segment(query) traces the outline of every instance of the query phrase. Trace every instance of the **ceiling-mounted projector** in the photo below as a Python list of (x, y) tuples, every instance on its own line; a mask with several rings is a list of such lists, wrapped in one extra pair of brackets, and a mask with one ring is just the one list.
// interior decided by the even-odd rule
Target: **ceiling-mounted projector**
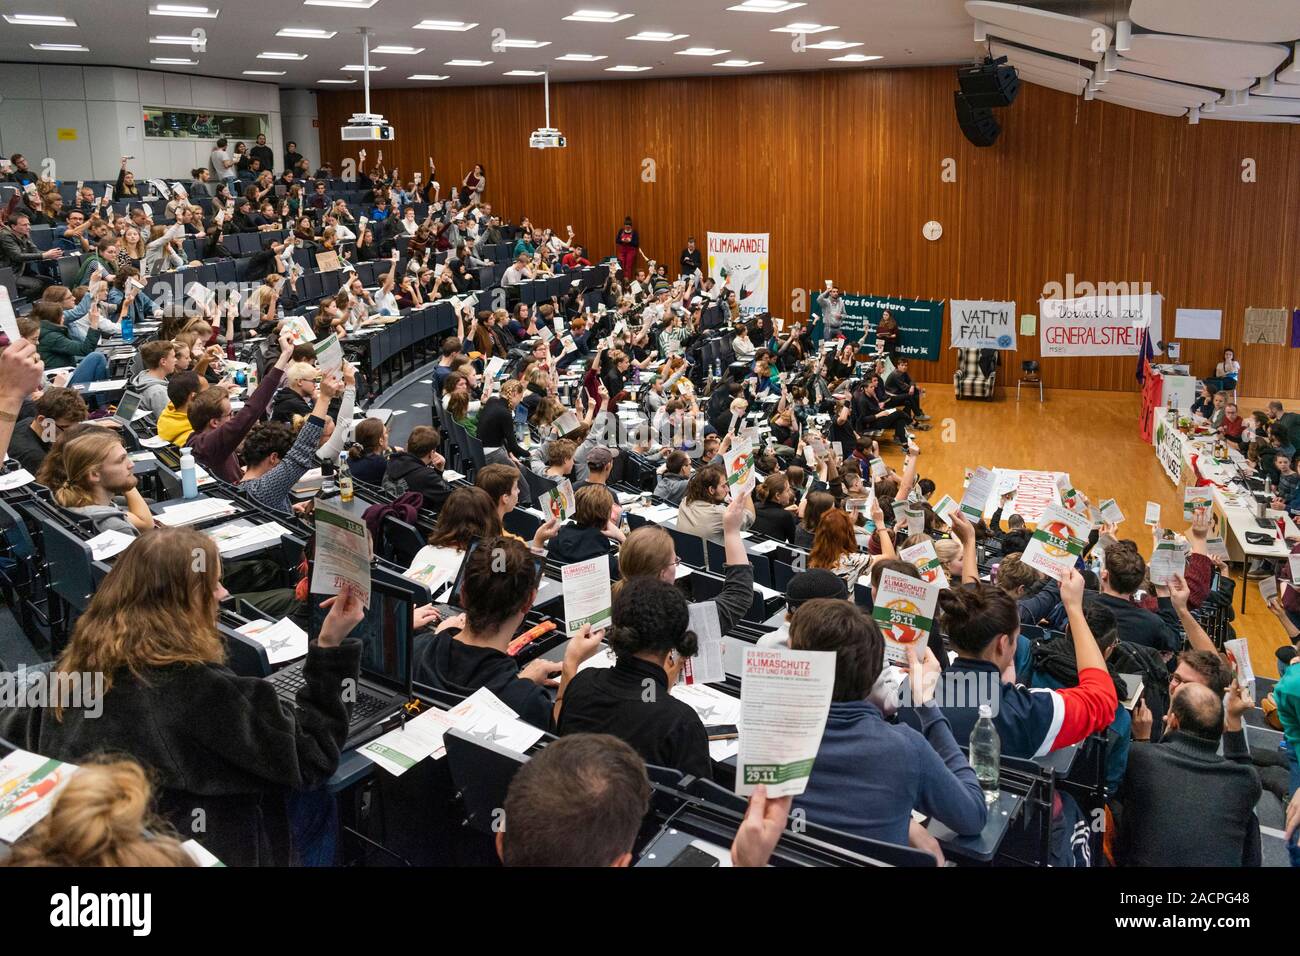
[(364, 111), (353, 114), (346, 125), (340, 129), (340, 138), (344, 141), (392, 141), (395, 137), (395, 131), (380, 114), (371, 113), (369, 50), (369, 28), (361, 28), (359, 31), (363, 38), (363, 58), (362, 65), (364, 98)]
[(387, 123), (383, 116), (377, 114), (355, 113), (349, 120), (347, 125), (341, 128), (340, 134), (343, 141), (392, 141), (395, 136), (395, 129)]
[(566, 147), (566, 140), (564, 136), (558, 129), (550, 128), (542, 128), (531, 132), (529, 144), (532, 149), (562, 148)]

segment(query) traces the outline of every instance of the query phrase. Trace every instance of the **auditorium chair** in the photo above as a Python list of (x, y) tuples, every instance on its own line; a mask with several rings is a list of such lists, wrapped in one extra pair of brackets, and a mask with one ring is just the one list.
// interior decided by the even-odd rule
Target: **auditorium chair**
[(1020, 387), (1024, 384), (1037, 385), (1039, 392), (1040, 402), (1044, 401), (1043, 394), (1043, 384), (1041, 378), (1041, 370), (1040, 363), (1036, 360), (1026, 360), (1021, 363), (1021, 375), (1017, 385), (1017, 402), (1020, 398)]

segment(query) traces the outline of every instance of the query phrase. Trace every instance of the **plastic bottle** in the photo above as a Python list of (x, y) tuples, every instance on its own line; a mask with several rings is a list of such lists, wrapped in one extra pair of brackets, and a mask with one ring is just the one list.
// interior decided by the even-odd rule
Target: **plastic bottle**
[(134, 338), (133, 331), (133, 320), (128, 313), (121, 321), (120, 325), (121, 335), (125, 343), (132, 343)]
[(198, 496), (197, 483), (197, 474), (196, 465), (193, 459), (192, 449), (184, 446), (181, 450), (181, 463), (180, 467), (183, 499), (194, 499)]
[(348, 454), (344, 452), (339, 455), (336, 477), (336, 482), (339, 489), (340, 500), (345, 503), (352, 501), (354, 494), (353, 482), (348, 463)]
[(970, 762), (984, 792), (986, 803), (992, 804), (997, 800), (999, 793), (1000, 759), (1000, 739), (992, 719), (991, 706), (983, 703), (979, 709), (979, 717), (972, 731), (969, 742)]

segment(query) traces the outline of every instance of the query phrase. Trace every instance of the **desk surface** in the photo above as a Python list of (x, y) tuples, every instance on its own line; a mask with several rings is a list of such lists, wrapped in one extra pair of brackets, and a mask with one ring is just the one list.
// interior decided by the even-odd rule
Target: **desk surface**
[(1020, 814), (1025, 796), (1002, 790), (994, 803), (989, 806), (988, 816), (984, 829), (976, 836), (966, 837), (960, 836), (933, 818), (925, 829), (941, 843), (946, 855), (958, 856), (984, 863), (991, 863), (999, 848), (1011, 824)]

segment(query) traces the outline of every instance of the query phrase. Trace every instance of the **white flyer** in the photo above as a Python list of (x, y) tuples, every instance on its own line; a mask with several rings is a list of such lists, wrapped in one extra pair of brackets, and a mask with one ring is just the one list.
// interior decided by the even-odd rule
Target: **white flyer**
[(1261, 597), (1266, 604), (1278, 596), (1278, 587), (1276, 579), (1271, 575), (1259, 579), (1258, 585)]
[(11, 343), (16, 343), (22, 337), (19, 331), (13, 306), (6, 286), (0, 285), (0, 328)]
[(1158, 503), (1147, 501), (1144, 520), (1144, 524), (1151, 527), (1155, 527), (1159, 526), (1161, 508)]
[(601, 630), (609, 624), (612, 616), (612, 606), (609, 557), (603, 555), (586, 561), (565, 565), (561, 570), (566, 627), (566, 632), (572, 637), (586, 624), (590, 624), (593, 631)]
[(995, 473), (981, 465), (971, 476), (962, 498), (960, 506), (960, 511), (974, 523), (982, 519), (986, 505), (990, 496), (994, 492)]
[[(1207, 538), (1206, 545), (1206, 553), (1208, 557), (1217, 558), (1225, 562), (1229, 561), (1229, 553), (1224, 538), (1221, 536), (1215, 537)], [(1293, 564), (1292, 569), (1293, 579), (1296, 573), (1296, 566)]]
[(732, 498), (740, 497), (752, 491), (756, 482), (754, 463), (755, 459), (753, 442), (749, 440), (734, 441), (726, 455), (727, 480)]
[(919, 505), (909, 503), (898, 509), (903, 515), (907, 536), (924, 534), (925, 529), (925, 515), (924, 508)]
[(371, 585), (371, 545), (366, 525), (341, 510), (337, 504), (327, 499), (318, 499), (314, 509), (316, 547), (312, 569), (310, 590), (313, 594), (338, 595), (347, 585), (356, 590), (365, 606), (369, 608)]
[(1234, 670), (1238, 685), (1243, 691), (1253, 693), (1253, 686), (1255, 677), (1249, 651), (1248, 641), (1244, 638), (1223, 641), (1223, 647)]
[(943, 523), (950, 523), (950, 514), (955, 511), (959, 511), (959, 504), (950, 496), (945, 494), (933, 508), (936, 515)]
[(781, 648), (746, 647), (743, 658), (740, 739), (735, 788), (738, 794), (749, 795), (758, 784), (764, 784), (770, 798), (804, 793), (825, 729), (834, 685), (835, 653), (802, 651)]
[(698, 643), (697, 654), (685, 660), (681, 674), (683, 682), (689, 685), (720, 682), (726, 679), (723, 657), (723, 637), (716, 602), (711, 600), (688, 604), (689, 629), (695, 633)]
[(109, 529), (87, 540), (86, 544), (91, 550), (93, 560), (102, 561), (115, 556), (125, 550), (137, 540), (135, 536), (126, 534), (120, 531)]
[(915, 645), (918, 657), (923, 656), (933, 627), (939, 593), (942, 589), (938, 585), (887, 569), (882, 575), (873, 598), (872, 615), (885, 642), (884, 655), (886, 662), (905, 666), (907, 662), (907, 645)]
[(1288, 558), (1291, 580), (1292, 585), (1300, 585), (1300, 555), (1290, 555)]
[(309, 636), (289, 618), (276, 622), (260, 621), (252, 621), (238, 628), (238, 632), (251, 638), (266, 648), (269, 663), (274, 665), (304, 657), (308, 653)]
[(899, 552), (899, 557), (903, 560), (914, 565), (921, 574), (922, 579), (930, 583), (938, 584), (942, 590), (951, 586), (935, 549), (933, 542), (927, 538), (918, 544), (904, 549)]
[(48, 814), (56, 797), (68, 783), (78, 766), (16, 748), (0, 762), (0, 841), (13, 843)]
[(34, 481), (34, 477), (30, 472), (23, 468), (18, 468), (13, 471), (0, 476), (0, 491), (7, 491), (22, 487)]
[(540, 504), (545, 513), (561, 521), (565, 521), (574, 514), (576, 507), (576, 498), (570, 479), (566, 478), (558, 482), (556, 486), (546, 492), (544, 500)]
[(1022, 557), (1022, 562), (1059, 581), (1072, 568), (1087, 546), (1090, 524), (1088, 518), (1059, 505), (1048, 505), (1040, 519)]
[(1100, 516), (1103, 522), (1111, 524), (1116, 526), (1124, 521), (1124, 516), (1115, 498), (1107, 498), (1100, 501)]
[(1175, 575), (1185, 577), (1187, 556), (1189, 549), (1186, 542), (1172, 541), (1160, 541), (1155, 544), (1148, 567), (1149, 576), (1153, 585), (1168, 586)]
[(314, 348), (318, 365), (322, 373), (326, 374), (341, 369), (344, 359), (343, 352), (336, 333), (332, 333), (315, 344)]
[(1212, 489), (1208, 487), (1187, 486), (1184, 490), (1183, 517), (1190, 522), (1198, 510), (1208, 510), (1212, 508), (1214, 502)]

